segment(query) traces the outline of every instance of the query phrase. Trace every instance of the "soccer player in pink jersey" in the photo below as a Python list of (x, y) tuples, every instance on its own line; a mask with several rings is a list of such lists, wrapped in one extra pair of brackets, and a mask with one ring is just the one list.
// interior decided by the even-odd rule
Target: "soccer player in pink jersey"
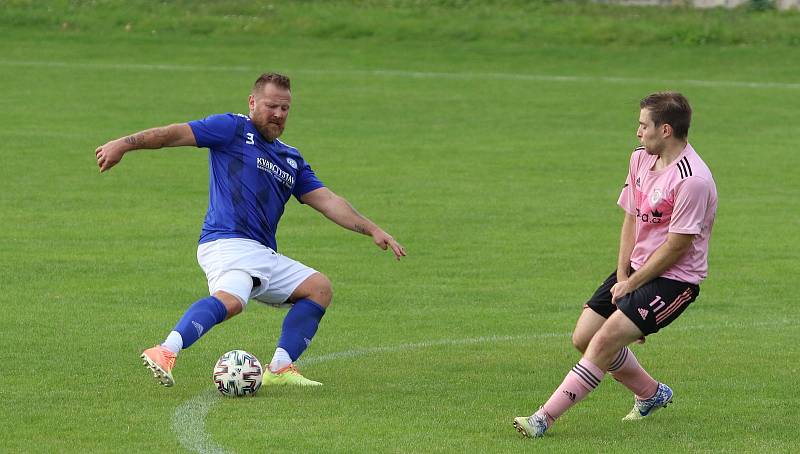
[(636, 420), (645, 418), (672, 401), (673, 391), (666, 385), (655, 380), (642, 368), (628, 345), (634, 342), (644, 342), (645, 336), (655, 333), (675, 320), (698, 295), (700, 282), (706, 277), (708, 244), (716, 212), (717, 198), (715, 184), (709, 169), (687, 140), (691, 117), (691, 108), (685, 96), (675, 92), (653, 93), (641, 100), (637, 136), (641, 144), (631, 156), (628, 176), (618, 201), (625, 214), (622, 226), (617, 268), (597, 290), (585, 305), (573, 333), (573, 344), (583, 355), (549, 399), (531, 416), (514, 418), (513, 425), (525, 437), (541, 437), (561, 415), (595, 389), (608, 372), (635, 395), (633, 410), (622, 420)]

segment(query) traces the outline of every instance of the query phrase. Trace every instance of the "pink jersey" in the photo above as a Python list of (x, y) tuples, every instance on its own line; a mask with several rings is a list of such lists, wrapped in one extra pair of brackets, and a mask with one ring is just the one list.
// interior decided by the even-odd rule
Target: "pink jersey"
[(631, 257), (631, 265), (635, 270), (644, 265), (654, 251), (666, 241), (669, 232), (695, 235), (690, 248), (685, 255), (663, 273), (662, 277), (695, 284), (699, 284), (707, 275), (707, 264), (708, 246), (717, 207), (717, 196), (715, 184), (709, 169), (692, 147), (689, 143), (681, 153), (667, 168), (656, 171), (651, 170), (659, 157), (647, 153), (643, 147), (637, 148), (631, 156), (628, 178), (617, 202), (626, 212), (636, 217), (635, 228), (635, 242)]

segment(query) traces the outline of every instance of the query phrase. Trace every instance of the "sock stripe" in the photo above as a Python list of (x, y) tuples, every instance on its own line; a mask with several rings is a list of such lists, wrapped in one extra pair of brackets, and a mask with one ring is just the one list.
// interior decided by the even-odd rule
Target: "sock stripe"
[(595, 389), (599, 383), (593, 379), (596, 378), (588, 372), (581, 370), (576, 367), (575, 366), (572, 370), (586, 387), (591, 390)]
[(608, 370), (612, 372), (618, 369), (623, 365), (627, 358), (630, 351), (628, 347), (624, 347), (619, 353), (615, 359), (612, 363)]
[(572, 371), (591, 389), (595, 389), (599, 385), (600, 381), (596, 376), (585, 367), (579, 363), (573, 367)]

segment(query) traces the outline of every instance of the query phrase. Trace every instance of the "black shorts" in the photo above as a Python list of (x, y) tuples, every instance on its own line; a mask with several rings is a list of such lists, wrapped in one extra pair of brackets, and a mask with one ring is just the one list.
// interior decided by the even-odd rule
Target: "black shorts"
[(646, 335), (657, 332), (677, 318), (699, 294), (699, 285), (659, 277), (652, 280), (617, 301), (616, 305), (611, 302), (611, 289), (617, 282), (615, 270), (600, 286), (585, 305), (603, 317), (608, 318), (615, 310), (619, 309)]

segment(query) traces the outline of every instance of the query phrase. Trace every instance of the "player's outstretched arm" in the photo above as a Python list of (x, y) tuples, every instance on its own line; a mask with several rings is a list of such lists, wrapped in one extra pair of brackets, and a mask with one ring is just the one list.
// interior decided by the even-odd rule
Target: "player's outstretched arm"
[(390, 235), (374, 223), (356, 211), (348, 201), (323, 187), (304, 194), (301, 198), (302, 202), (312, 207), (334, 222), (343, 227), (356, 232), (371, 236), (375, 244), (383, 250), (391, 249), (397, 260), (406, 255), (406, 250)]
[(165, 147), (196, 146), (196, 140), (190, 126), (186, 123), (179, 123), (166, 126), (153, 128), (138, 132), (134, 134), (113, 140), (101, 146), (97, 147), (95, 151), (97, 163), (101, 173), (117, 164), (128, 151), (140, 149), (157, 149)]

